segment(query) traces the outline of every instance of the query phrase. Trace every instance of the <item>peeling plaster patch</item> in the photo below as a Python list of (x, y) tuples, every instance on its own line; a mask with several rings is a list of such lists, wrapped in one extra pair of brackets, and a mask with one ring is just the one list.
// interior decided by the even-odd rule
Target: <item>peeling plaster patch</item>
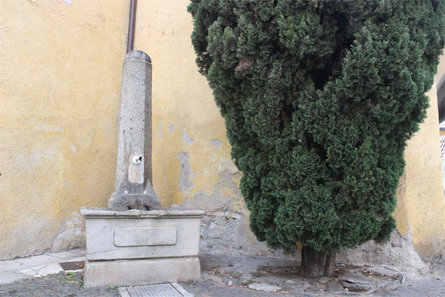
[(84, 226), (83, 222), (82, 217), (78, 212), (73, 212), (71, 219), (66, 221), (63, 226), (54, 240), (52, 244), (51, 251), (58, 251), (65, 250), (82, 247), (85, 247), (84, 240), (85, 235), (84, 230)]
[[(286, 258), (282, 251), (274, 251), (267, 248), (266, 244), (255, 240), (255, 236), (251, 232), (249, 228), (248, 218), (249, 214), (245, 206), (239, 211), (232, 208), (232, 205), (242, 197), (225, 196), (215, 189), (219, 186), (216, 184), (214, 193), (207, 195), (203, 191), (199, 191), (192, 197), (185, 200), (181, 207), (185, 209), (196, 208), (206, 209), (206, 213), (201, 222), (200, 237), (201, 235), (200, 246), (200, 252), (206, 253), (217, 254), (242, 256), (247, 255), (257, 255), (269, 256), (272, 258)], [(226, 178), (222, 176), (220, 179), (221, 183)]]
[(188, 198), (183, 201), (181, 208), (188, 209), (193, 208), (206, 209), (206, 214), (202, 220), (201, 225), (201, 232), (200, 251), (206, 253), (232, 255), (266, 255), (275, 258), (282, 258), (286, 256), (280, 251), (273, 251), (267, 248), (266, 244), (256, 241), (254, 236), (250, 230), (248, 221), (249, 213), (242, 199), (242, 196), (238, 187), (237, 179), (241, 176), (240, 172), (231, 173), (229, 170), (219, 171), (219, 177), (214, 186), (213, 193), (207, 194), (201, 190), (196, 192), (193, 197)]
[(213, 139), (209, 141), (211, 142), (210, 143), (216, 147), (221, 147), (222, 143), (223, 142), (218, 139)]
[[(212, 194), (208, 195), (202, 190), (197, 191), (193, 197), (185, 199), (182, 204), (182, 207), (187, 208), (198, 208), (202, 209), (213, 210), (231, 206), (234, 208), (234, 206), (238, 206), (242, 201), (242, 195), (238, 187), (236, 180), (240, 178), (241, 174), (240, 172), (231, 173), (228, 169), (218, 173), (219, 177), (215, 184)], [(247, 210), (245, 209), (240, 211), (247, 214)]]
[(182, 139), (188, 144), (193, 144), (194, 140), (190, 137), (188, 136), (185, 127), (182, 134)]
[(75, 145), (73, 143), (70, 147), (70, 149), (74, 152), (78, 152), (78, 151)]
[(337, 261), (340, 262), (357, 265), (368, 265), (371, 263), (374, 265), (383, 265), (389, 268), (393, 267), (397, 270), (405, 271), (410, 274), (418, 275), (419, 271), (428, 269), (427, 265), (422, 260), (414, 249), (412, 241), (412, 237), (410, 233), (404, 236), (400, 234), (397, 230), (394, 230), (389, 241), (382, 243), (377, 243), (374, 241), (369, 241), (361, 245), (354, 249), (347, 249), (337, 254)]
[[(200, 237), (201, 235), (200, 248), (200, 252), (206, 253), (243, 256), (246, 255), (256, 255), (269, 256), (272, 258), (286, 258), (282, 251), (274, 251), (269, 249), (264, 242), (260, 242), (253, 240), (254, 236), (249, 229), (249, 224), (244, 222), (248, 215), (233, 210), (226, 206), (212, 211), (207, 211), (206, 215), (202, 218)], [(216, 197), (209, 197), (213, 199)]]
[(72, 5), (72, 0), (63, 0), (64, 2), (70, 5)]
[(162, 120), (161, 118), (159, 121), (159, 125), (158, 130), (159, 138), (161, 138), (161, 139), (165, 137), (165, 135), (163, 131)]
[(176, 155), (178, 156), (180, 170), (179, 177), (179, 190), (188, 193), (194, 186), (193, 182), (191, 181), (192, 173), (189, 162), (190, 156), (189, 158), (189, 153), (185, 152), (180, 152)]
[(174, 125), (170, 123), (168, 123), (168, 129), (171, 134), (174, 130)]

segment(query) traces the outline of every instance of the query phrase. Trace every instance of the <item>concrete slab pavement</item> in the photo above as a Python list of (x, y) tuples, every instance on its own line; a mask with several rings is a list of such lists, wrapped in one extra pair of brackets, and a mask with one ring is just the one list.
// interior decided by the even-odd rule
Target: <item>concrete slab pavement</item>
[(51, 253), (23, 258), (19, 258), (12, 260), (0, 261), (0, 285), (10, 283), (32, 277), (39, 277), (51, 274), (55, 274), (63, 270), (59, 263), (67, 261), (83, 261), (85, 256), (85, 250), (79, 249), (57, 253)]

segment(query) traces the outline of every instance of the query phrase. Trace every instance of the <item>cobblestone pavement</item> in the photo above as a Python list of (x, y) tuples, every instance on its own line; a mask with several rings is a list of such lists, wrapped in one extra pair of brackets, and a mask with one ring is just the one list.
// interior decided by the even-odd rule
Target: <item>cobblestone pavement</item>
[(116, 288), (112, 287), (90, 288), (83, 288), (82, 279), (82, 273), (78, 272), (74, 273), (67, 273), (61, 272), (59, 273), (40, 277), (17, 281), (13, 283), (4, 285), (0, 285), (0, 296), (3, 297), (118, 297), (119, 295)]
[[(286, 296), (307, 297), (323, 296), (328, 297), (353, 296), (380, 297), (384, 296), (393, 297), (445, 297), (445, 278), (425, 272), (419, 271), (410, 274), (390, 267), (382, 266), (348, 266), (341, 263), (337, 265), (335, 277), (329, 278), (308, 279), (299, 275), (299, 261), (274, 259), (263, 257), (243, 257), (207, 255), (200, 255), (202, 274), (201, 281), (181, 283), (185, 290), (191, 293), (196, 297), (282, 297)], [(62, 272), (51, 261), (66, 261), (69, 255), (58, 254), (50, 256), (46, 255), (0, 262), (0, 281), (6, 284), (0, 285), (0, 297), (119, 297), (116, 287), (82, 288), (82, 272)], [(23, 280), (6, 281), (14, 277), (27, 278)], [(445, 266), (441, 269), (435, 270), (445, 272)], [(77, 252), (71, 255), (77, 256), (81, 252)]]

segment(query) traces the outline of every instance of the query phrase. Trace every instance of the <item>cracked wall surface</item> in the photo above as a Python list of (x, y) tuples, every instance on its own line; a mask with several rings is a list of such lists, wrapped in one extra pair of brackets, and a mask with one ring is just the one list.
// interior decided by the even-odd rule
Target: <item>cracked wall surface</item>
[[(0, 1), (0, 70), (0, 170), (0, 198), (4, 208), (0, 214), (0, 260), (39, 253), (49, 250), (60, 250), (83, 246), (83, 222), (78, 213), (81, 206), (106, 206), (114, 187), (115, 166), (122, 66), (125, 53), (129, 6), (126, 1), (118, 1), (110, 6), (106, 0), (77, 0), (68, 5), (62, 1), (44, 0), (40, 1)], [(258, 243), (249, 229), (249, 214), (238, 187), (242, 175), (232, 161), (224, 124), (205, 78), (198, 73), (190, 37), (192, 30), (191, 16), (185, 11), (189, 0), (154, 0), (138, 2), (135, 48), (148, 52), (153, 62), (153, 186), (164, 207), (198, 208), (207, 210), (201, 228), (201, 252), (208, 253), (283, 256), (280, 252), (269, 250), (264, 243)], [(404, 242), (397, 250), (403, 254), (403, 248), (414, 249), (426, 260), (437, 258), (444, 251), (445, 209), (441, 174), (436, 99), (432, 90), (428, 118), (410, 143), (406, 153), (407, 166), (398, 191), (398, 205), (395, 213), (398, 231)], [(391, 246), (365, 245), (376, 253)], [(445, 70), (445, 59), (442, 55), (441, 72)], [(365, 259), (376, 259), (371, 254)], [(394, 234), (396, 242), (402, 240)], [(352, 258), (345, 254), (345, 261)]]

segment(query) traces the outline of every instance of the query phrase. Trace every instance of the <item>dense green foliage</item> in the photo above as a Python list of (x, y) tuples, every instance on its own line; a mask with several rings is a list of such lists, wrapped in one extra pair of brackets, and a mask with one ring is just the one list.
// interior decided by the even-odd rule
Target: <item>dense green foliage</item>
[(403, 152), (407, 141), (424, 118), (429, 99), (423, 94), (431, 87), (445, 37), (445, 1), (357, 0), (339, 1), (321, 0), (193, 0), (188, 8), (194, 19), (192, 39), (201, 73), (207, 77), (225, 122), (234, 160), (237, 166), (243, 173), (240, 187), (251, 214), (251, 228), (259, 240), (266, 240), (270, 247), (291, 250), (300, 242), (305, 246), (324, 251), (354, 246), (372, 239), (383, 240), (388, 238), (395, 225), (392, 215), (396, 204), (395, 193), (404, 168)]

